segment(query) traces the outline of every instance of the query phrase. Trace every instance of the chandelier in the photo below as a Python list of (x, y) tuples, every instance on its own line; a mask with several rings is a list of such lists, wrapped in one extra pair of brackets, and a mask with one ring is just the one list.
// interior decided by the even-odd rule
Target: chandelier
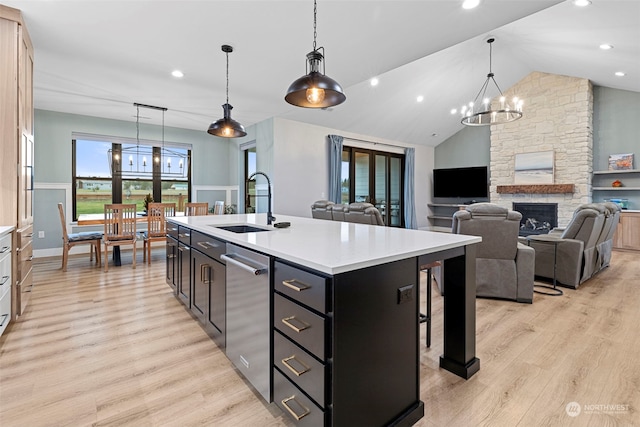
[[(461, 123), (468, 126), (482, 126), (507, 123), (520, 119), (523, 115), (522, 111), (523, 101), (515, 97), (510, 101), (506, 99), (495, 79), (492, 70), (492, 44), (496, 39), (492, 37), (487, 40), (489, 47), (489, 72), (485, 81), (473, 101), (464, 106), (459, 110), (462, 116)], [(487, 96), (487, 90), (492, 82), (500, 95), (492, 99)], [(453, 108), (452, 113), (458, 112)]]
[[(160, 174), (162, 178), (170, 179), (183, 178), (187, 177), (188, 161), (188, 154), (174, 149), (165, 148), (164, 127), (164, 118), (167, 108), (138, 103), (134, 103), (136, 110), (136, 144), (121, 144), (121, 149), (113, 153), (111, 148), (107, 153), (108, 161), (112, 175), (114, 168), (128, 179), (152, 179), (154, 174)], [(162, 111), (162, 123), (161, 128), (162, 136), (161, 147), (140, 143), (140, 108)]]
[(317, 5), (316, 0), (314, 0), (314, 24), (313, 51), (307, 54), (307, 66), (306, 70), (307, 74), (297, 79), (289, 86), (285, 98), (286, 102), (295, 106), (309, 108), (326, 108), (340, 104), (347, 99), (342, 88), (336, 81), (325, 75), (324, 62), (324, 47), (317, 48), (316, 43), (317, 33), (316, 29), (317, 23)]

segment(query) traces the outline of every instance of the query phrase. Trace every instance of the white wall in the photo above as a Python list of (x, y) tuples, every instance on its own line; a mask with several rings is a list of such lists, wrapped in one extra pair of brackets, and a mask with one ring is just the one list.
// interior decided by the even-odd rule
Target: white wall
[[(315, 200), (327, 198), (329, 185), (328, 171), (329, 167), (329, 147), (327, 135), (336, 134), (348, 138), (354, 138), (372, 142), (371, 144), (345, 139), (344, 144), (348, 146), (359, 146), (381, 151), (402, 152), (405, 147), (414, 147), (416, 152), (416, 170), (415, 177), (416, 211), (419, 228), (427, 227), (427, 204), (431, 197), (431, 173), (434, 162), (434, 148), (425, 146), (416, 146), (396, 141), (392, 141), (284, 119), (275, 117), (273, 139), (273, 169), (271, 173), (274, 195), (274, 213), (311, 217), (311, 205)], [(258, 147), (262, 140), (257, 139)]]

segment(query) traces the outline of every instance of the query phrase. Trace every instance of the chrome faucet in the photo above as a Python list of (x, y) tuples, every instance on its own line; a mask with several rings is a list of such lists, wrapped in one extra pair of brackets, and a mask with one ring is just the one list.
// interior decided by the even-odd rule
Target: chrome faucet
[(271, 206), (271, 199), (272, 195), (271, 188), (271, 183), (269, 177), (263, 172), (258, 171), (256, 172), (255, 172), (249, 176), (248, 181), (252, 180), (256, 175), (261, 175), (265, 177), (267, 181), (268, 185), (268, 197), (267, 220), (267, 225), (271, 225), (273, 220), (274, 221), (277, 219), (272, 215)]

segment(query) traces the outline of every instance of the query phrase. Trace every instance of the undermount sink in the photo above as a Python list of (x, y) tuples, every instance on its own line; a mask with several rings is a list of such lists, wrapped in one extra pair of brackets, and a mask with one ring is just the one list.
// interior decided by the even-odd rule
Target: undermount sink
[(257, 227), (249, 225), (230, 225), (226, 226), (214, 226), (217, 228), (228, 231), (236, 233), (246, 233), (257, 232), (270, 231), (270, 229), (262, 228)]

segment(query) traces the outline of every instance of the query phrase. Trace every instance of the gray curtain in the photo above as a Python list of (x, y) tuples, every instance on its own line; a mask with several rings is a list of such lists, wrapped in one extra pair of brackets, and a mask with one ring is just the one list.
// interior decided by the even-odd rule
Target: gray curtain
[(405, 166), (404, 189), (404, 204), (405, 208), (404, 212), (405, 228), (412, 229), (417, 229), (417, 225), (415, 203), (414, 179), (415, 171), (415, 148), (405, 148)]
[(329, 185), (329, 200), (335, 203), (341, 203), (341, 169), (342, 161), (343, 137), (338, 135), (328, 135), (330, 148)]

